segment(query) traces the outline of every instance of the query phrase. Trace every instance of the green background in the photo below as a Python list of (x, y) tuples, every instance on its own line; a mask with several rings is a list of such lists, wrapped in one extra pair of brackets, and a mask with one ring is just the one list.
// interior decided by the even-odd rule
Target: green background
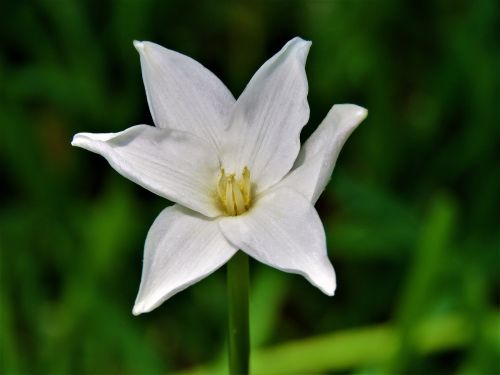
[(72, 135), (78, 132), (115, 132), (139, 123), (152, 123), (143, 88), (138, 55), (131, 40), (150, 40), (193, 57), (218, 75), (237, 97), (258, 67), (295, 35), (313, 41), (307, 65), (311, 119), (302, 136), (310, 134), (334, 103), (354, 103), (369, 108), (369, 117), (353, 134), (342, 151), (331, 182), (317, 205), (327, 233), (329, 254), (338, 275), (338, 291), (331, 299), (300, 278), (251, 262), (251, 302), (252, 366), (257, 373), (340, 373), (491, 374), (500, 372), (499, 258), (500, 236), (499, 106), (500, 102), (499, 5), (494, 1), (411, 0), (273, 1), (41, 1), (3, 1), (0, 19), (0, 160), (1, 174), (0, 249), (0, 373), (109, 374), (156, 374), (184, 370), (222, 374), (226, 371), (226, 293), (224, 268), (177, 295), (150, 314), (133, 317), (131, 311), (140, 280), (143, 243), (148, 229), (159, 212), (169, 203), (119, 176), (101, 157), (70, 146)]

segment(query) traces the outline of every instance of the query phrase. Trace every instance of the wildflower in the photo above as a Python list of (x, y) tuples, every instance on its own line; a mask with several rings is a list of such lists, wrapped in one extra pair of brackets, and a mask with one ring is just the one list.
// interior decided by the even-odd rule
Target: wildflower
[(151, 311), (173, 295), (210, 274), (227, 262), (239, 249), (261, 262), (286, 272), (298, 273), (328, 295), (333, 295), (336, 287), (335, 273), (327, 255), (324, 229), (314, 205), (329, 179), (341, 148), (350, 134), (367, 115), (367, 110), (355, 105), (335, 105), (318, 128), (300, 150), (300, 132), (309, 119), (308, 86), (305, 70), (306, 59), (311, 43), (295, 37), (260, 68), (237, 100), (213, 74), (193, 59), (150, 42), (133, 42), (140, 54), (142, 71), (149, 107), (156, 126), (136, 125), (122, 132), (101, 134), (83, 133), (76, 134), (71, 144), (102, 155), (122, 175), (156, 194), (177, 203), (164, 209), (153, 223), (146, 238), (142, 279), (133, 314), (138, 314)]

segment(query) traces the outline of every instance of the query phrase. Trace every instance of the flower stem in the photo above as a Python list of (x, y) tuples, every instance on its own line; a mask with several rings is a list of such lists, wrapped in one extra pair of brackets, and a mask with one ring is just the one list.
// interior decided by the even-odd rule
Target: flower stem
[(242, 374), (249, 374), (249, 314), (248, 309), (249, 299), (248, 295), (249, 283), (249, 260), (247, 255), (243, 251), (238, 251), (227, 264), (228, 311), (229, 331), (229, 369), (231, 375)]

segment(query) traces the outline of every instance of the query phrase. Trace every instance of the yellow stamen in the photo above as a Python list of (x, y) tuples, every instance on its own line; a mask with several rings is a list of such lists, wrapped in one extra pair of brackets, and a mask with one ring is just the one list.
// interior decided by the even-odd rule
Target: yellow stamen
[(238, 180), (234, 173), (226, 176), (224, 168), (221, 168), (221, 173), (217, 185), (217, 192), (220, 203), (227, 215), (234, 216), (239, 215), (247, 211), (251, 204), (251, 190), (250, 173), (249, 169), (245, 166), (242, 172), (242, 177)]
[(242, 180), (239, 181), (240, 185), (240, 188), (243, 194), (243, 198), (246, 206), (249, 206), (251, 201), (251, 195), (250, 197), (251, 190), (250, 173), (249, 169), (245, 166), (242, 173)]

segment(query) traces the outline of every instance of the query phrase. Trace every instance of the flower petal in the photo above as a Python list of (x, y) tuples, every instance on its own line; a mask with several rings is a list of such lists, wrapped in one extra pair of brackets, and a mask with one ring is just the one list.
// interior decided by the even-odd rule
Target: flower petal
[(156, 126), (164, 128), (165, 127), (187, 131), (210, 141), (217, 147), (219, 137), (218, 132), (226, 127), (227, 121), (226, 117), (234, 105), (235, 99), (226, 87), (213, 73), (191, 58), (153, 43), (134, 41), (134, 45), (140, 54), (142, 73), (148, 101), (151, 113)]
[(342, 104), (340, 105), (334, 105), (316, 131), (310, 137), (303, 146), (291, 172), (276, 186), (276, 188), (287, 187), (291, 188), (301, 193), (314, 204), (327, 185), (339, 154), (345, 142), (349, 136), (354, 130), (367, 116), (367, 110), (356, 105), (348, 104)]
[(133, 310), (133, 314), (137, 315), (153, 310), (170, 297), (207, 276), (223, 265), (233, 256), (237, 249), (228, 242), (221, 233), (216, 220), (211, 220), (178, 205), (174, 205), (163, 210), (154, 222), (148, 233), (145, 244), (143, 268), (140, 288)]
[(72, 146), (77, 146), (99, 154), (106, 158), (112, 167), (124, 176), (147, 189), (163, 197), (210, 217), (218, 216), (220, 211), (215, 202), (213, 196), (219, 169), (219, 161), (216, 153), (209, 144), (189, 133), (177, 130), (161, 129), (146, 125), (138, 125), (118, 133), (95, 134), (91, 133), (80, 133), (75, 135), (72, 142)]
[(311, 43), (295, 37), (285, 45), (282, 50), (265, 63), (255, 74), (237, 101), (231, 117), (228, 140), (230, 144), (225, 145), (222, 156), (223, 166), (229, 171), (239, 173), (245, 165), (251, 170), (252, 180), (256, 183), (257, 193), (279, 181), (291, 168), (300, 148), (300, 131), (307, 122), (309, 117), (309, 106), (307, 101), (308, 85), (305, 70), (306, 59)]
[(325, 236), (323, 226), (315, 209), (302, 195), (290, 189), (278, 189), (266, 194), (258, 199), (255, 206), (245, 214), (239, 216), (222, 218), (219, 222), (220, 227), (225, 237), (235, 246), (261, 262), (284, 271), (300, 274), (328, 295), (333, 295), (336, 285), (334, 270), (327, 256)]

